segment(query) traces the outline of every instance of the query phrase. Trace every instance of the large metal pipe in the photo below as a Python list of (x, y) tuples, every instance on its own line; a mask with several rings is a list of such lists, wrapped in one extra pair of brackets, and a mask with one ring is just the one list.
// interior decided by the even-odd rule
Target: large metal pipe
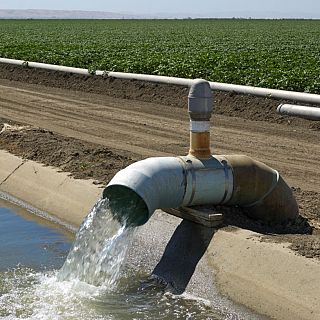
[(112, 206), (118, 207), (114, 212), (118, 212), (119, 203), (123, 203), (123, 199), (128, 197), (128, 192), (132, 195), (132, 191), (140, 197), (145, 205), (140, 206), (140, 212), (133, 218), (129, 212), (125, 212), (124, 220), (128, 220), (129, 224), (144, 224), (157, 208), (176, 208), (182, 206), (189, 206), (198, 204), (215, 203), (223, 203), (229, 200), (232, 194), (233, 182), (230, 168), (216, 158), (212, 157), (210, 159), (200, 160), (191, 156), (185, 157), (168, 157), (150, 158), (137, 162), (118, 172), (108, 185), (104, 191), (103, 196), (109, 198)]
[[(277, 172), (264, 164), (242, 155), (220, 156), (212, 156), (208, 159), (201, 160), (189, 155), (185, 157), (163, 157), (146, 159), (133, 164), (117, 173), (104, 190), (103, 197), (109, 198), (110, 205), (120, 221), (132, 225), (140, 225), (146, 223), (156, 209), (177, 208), (183, 206), (203, 205), (207, 204), (216, 205), (237, 206), (241, 207), (253, 218), (272, 223), (284, 223), (296, 218), (298, 214), (298, 206), (290, 188), (284, 181)], [(135, 209), (129, 211), (130, 203), (134, 204)], [(127, 204), (123, 210), (123, 203)]]
[[(3, 58), (0, 58), (0, 63), (12, 64), (36, 68), (40, 68), (48, 70), (59, 71), (85, 75), (90, 75), (94, 74), (100, 76), (111, 77), (121, 79), (146, 81), (169, 84), (186, 86), (190, 86), (193, 84), (193, 80), (189, 79), (173, 77), (151, 75), (106, 71), (97, 70), (95, 71), (91, 70), (47, 64), (42, 63), (30, 62), (19, 60)], [(235, 92), (235, 93), (275, 99), (288, 100), (312, 104), (320, 104), (320, 95), (301, 92), (288, 91), (256, 87), (223, 83), (215, 82), (209, 82), (211, 89), (226, 92)]]
[(320, 119), (320, 108), (316, 107), (286, 104), (282, 104), (278, 106), (277, 111), (278, 113), (291, 116), (295, 116), (310, 120), (319, 121)]
[[(185, 157), (170, 157), (150, 158), (135, 163), (117, 173), (104, 190), (103, 196), (108, 198), (114, 213), (121, 222), (133, 225), (140, 225), (146, 222), (156, 209), (166, 209), (187, 206), (211, 204), (216, 205), (228, 205), (239, 206), (245, 209), (249, 215), (257, 219), (275, 223), (283, 223), (295, 218), (298, 214), (298, 207), (290, 188), (280, 176), (278, 172), (263, 164), (248, 157), (240, 155), (222, 156), (211, 156), (210, 147), (209, 122), (213, 108), (213, 99), (210, 87), (206, 81), (200, 79), (194, 81), (189, 93), (190, 136), (191, 138), (189, 155)], [(134, 205), (133, 211), (126, 209)], [(125, 202), (127, 207), (122, 207)]]

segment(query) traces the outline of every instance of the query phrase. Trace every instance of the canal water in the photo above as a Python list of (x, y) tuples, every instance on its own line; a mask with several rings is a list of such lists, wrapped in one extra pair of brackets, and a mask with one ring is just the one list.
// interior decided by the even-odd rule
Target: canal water
[(69, 250), (74, 237), (73, 234), (59, 227), (55, 224), (28, 212), (21, 208), (0, 200), (0, 271), (2, 272), (8, 269), (18, 267), (23, 267), (30, 268), (36, 271), (50, 269), (57, 269), (61, 267)]
[[(166, 290), (167, 284), (154, 276), (150, 276), (150, 270), (145, 269), (143, 264), (130, 265), (126, 260), (126, 251), (130, 245), (134, 234), (132, 229), (125, 230), (114, 222), (104, 207), (90, 213), (88, 219), (82, 226), (75, 242), (74, 234), (56, 224), (28, 212), (16, 206), (0, 200), (0, 319), (14, 320), (19, 319), (80, 319), (171, 319), (211, 319), (215, 320), (228, 319), (247, 319), (250, 314), (241, 311), (241, 315), (224, 305), (213, 306), (211, 302), (188, 294), (174, 295)], [(134, 254), (141, 263), (144, 253), (140, 257)], [(251, 319), (259, 319), (252, 314)], [(102, 253), (96, 256), (96, 252)], [(139, 252), (143, 249), (138, 247)]]

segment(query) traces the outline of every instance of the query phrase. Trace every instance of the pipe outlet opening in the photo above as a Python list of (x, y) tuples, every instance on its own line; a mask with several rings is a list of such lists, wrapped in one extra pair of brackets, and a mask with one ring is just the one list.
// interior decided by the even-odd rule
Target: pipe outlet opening
[(119, 185), (112, 185), (104, 190), (103, 194), (103, 198), (107, 198), (109, 201), (109, 206), (113, 215), (122, 225), (133, 226), (139, 226), (144, 224), (148, 221), (149, 217), (149, 211), (147, 206), (143, 199), (135, 192), (131, 189), (127, 187)]

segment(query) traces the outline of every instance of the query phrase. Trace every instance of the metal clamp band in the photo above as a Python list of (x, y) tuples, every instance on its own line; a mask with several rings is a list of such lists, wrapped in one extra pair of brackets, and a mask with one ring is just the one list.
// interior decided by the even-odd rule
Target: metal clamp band
[(184, 197), (185, 197), (187, 192), (188, 186), (188, 177), (190, 173), (191, 175), (191, 181), (192, 179), (191, 186), (191, 194), (189, 199), (187, 203), (184, 204), (184, 206), (188, 206), (192, 204), (195, 195), (196, 189), (196, 176), (194, 168), (191, 160), (186, 160), (182, 158), (184, 157), (178, 157), (178, 158), (182, 165), (184, 169), (185, 173), (185, 193)]

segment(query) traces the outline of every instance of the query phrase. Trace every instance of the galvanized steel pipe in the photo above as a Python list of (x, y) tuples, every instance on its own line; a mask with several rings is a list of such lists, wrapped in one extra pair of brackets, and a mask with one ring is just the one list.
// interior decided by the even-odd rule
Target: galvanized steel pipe
[[(30, 62), (19, 60), (3, 58), (0, 58), (0, 63), (3, 63), (44, 69), (49, 70), (67, 72), (76, 74), (89, 75), (94, 74), (100, 76), (111, 77), (121, 79), (146, 81), (169, 84), (187, 86), (191, 86), (194, 80), (190, 79), (172, 77), (151, 75), (106, 71), (97, 70), (93, 71), (86, 69), (75, 68), (42, 63)], [(300, 92), (288, 91), (256, 87), (223, 83), (215, 82), (209, 82), (211, 89), (226, 92), (234, 92), (239, 94), (243, 94), (267, 98), (289, 100), (311, 104), (315, 104), (320, 105), (320, 95)]]
[[(111, 206), (118, 215), (118, 219), (132, 225), (140, 225), (146, 223), (156, 209), (177, 208), (183, 206), (204, 205), (208, 204), (215, 205), (240, 206), (253, 218), (273, 223), (284, 223), (298, 216), (298, 206), (290, 188), (280, 176), (278, 172), (259, 162), (243, 155), (219, 156), (212, 156), (208, 159), (198, 159), (190, 155), (185, 157), (169, 157), (149, 158), (135, 163), (117, 173), (104, 190), (103, 197), (109, 198)], [(135, 210), (128, 211), (127, 208), (119, 213), (123, 203), (130, 204), (133, 198), (138, 200)]]
[(310, 120), (319, 121), (320, 119), (320, 108), (316, 107), (286, 104), (282, 104), (278, 106), (277, 111), (279, 113), (284, 115), (295, 116)]
[[(124, 220), (128, 220), (129, 224), (139, 225), (145, 223), (157, 208), (175, 208), (181, 206), (187, 206), (199, 204), (213, 203), (223, 203), (229, 200), (232, 194), (232, 178), (231, 169), (226, 167), (224, 163), (213, 157), (206, 160), (200, 160), (191, 156), (187, 157), (170, 157), (150, 158), (137, 162), (118, 172), (108, 185), (104, 191), (103, 196), (108, 197), (112, 205), (117, 205), (116, 213), (119, 207), (117, 204), (123, 202), (123, 198), (128, 198), (127, 194), (134, 192), (142, 199), (145, 206), (141, 207), (139, 214), (132, 219), (129, 212), (125, 212)], [(226, 183), (226, 175), (228, 178), (228, 183)]]
[[(298, 216), (298, 207), (290, 188), (280, 176), (278, 172), (259, 162), (255, 161), (248, 157), (236, 155), (228, 156), (211, 156), (210, 147), (210, 119), (213, 108), (213, 99), (211, 89), (234, 92), (314, 103), (320, 103), (320, 96), (300, 93), (215, 83), (209, 83), (203, 80), (194, 80), (145, 75), (140, 75), (110, 72), (96, 71), (95, 74), (125, 79), (134, 79), (191, 86), (189, 97), (190, 131), (190, 146), (189, 155), (185, 157), (174, 157), (152, 158), (146, 159), (133, 164), (117, 173), (104, 190), (103, 196), (109, 198), (110, 205), (115, 207), (114, 213), (119, 220), (134, 225), (140, 225), (146, 223), (156, 209), (175, 208), (182, 206), (186, 206), (210, 204), (234, 205), (244, 208), (250, 216), (270, 222), (285, 222)], [(74, 73), (86, 75), (91, 74), (87, 69), (82, 69), (0, 58), (0, 62), (58, 71)], [(130, 203), (134, 203), (135, 209), (129, 212)]]

